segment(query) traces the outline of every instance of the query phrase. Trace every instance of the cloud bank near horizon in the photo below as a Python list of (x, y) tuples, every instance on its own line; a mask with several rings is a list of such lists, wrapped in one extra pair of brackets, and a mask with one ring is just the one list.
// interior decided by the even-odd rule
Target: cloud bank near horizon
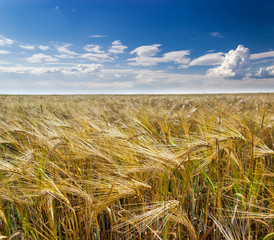
[[(93, 43), (89, 41), (82, 46), (77, 46), (71, 43), (59, 43), (37, 44), (23, 43), (4, 36), (0, 34), (0, 72), (6, 79), (10, 79), (14, 86), (21, 84), (14, 74), (18, 74), (22, 77), (29, 78), (33, 77), (33, 83), (36, 84), (43, 82), (44, 87), (50, 87), (53, 83), (62, 85), (72, 89), (85, 87), (89, 89), (103, 88), (130, 89), (144, 89), (148, 87), (151, 89), (159, 89), (163, 87), (167, 90), (179, 88), (184, 89), (197, 89), (202, 88), (206, 89), (208, 85), (214, 88), (223, 88), (231, 86), (231, 79), (238, 80), (238, 87), (242, 88), (250, 86), (254, 88), (260, 86), (255, 82), (262, 81), (273, 90), (274, 68), (273, 62), (274, 56), (274, 51), (251, 54), (251, 50), (241, 44), (227, 52), (215, 52), (211, 50), (200, 56), (195, 55), (195, 50), (186, 49), (163, 52), (161, 43), (137, 46), (135, 49), (131, 49), (120, 40), (111, 41), (108, 45), (104, 44)], [(61, 74), (64, 78), (69, 76), (73, 76), (77, 78), (77, 82), (68, 81), (66, 85), (64, 80), (60, 82)], [(264, 60), (262, 66), (257, 66), (262, 59)], [(233, 87), (237, 90), (237, 84), (234, 80)], [(7, 89), (11, 87), (2, 80)], [(48, 80), (42, 80), (38, 79), (39, 76)], [(4, 56), (8, 56), (8, 60)]]

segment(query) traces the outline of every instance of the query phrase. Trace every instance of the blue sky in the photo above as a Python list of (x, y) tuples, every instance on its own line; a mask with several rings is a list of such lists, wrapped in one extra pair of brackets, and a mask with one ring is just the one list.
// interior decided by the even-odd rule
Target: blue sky
[(274, 90), (274, 4), (273, 0), (252, 1), (180, 0), (32, 0), (0, 0), (0, 94), (64, 94), (129, 93), (199, 93), (222, 92), (257, 92)]

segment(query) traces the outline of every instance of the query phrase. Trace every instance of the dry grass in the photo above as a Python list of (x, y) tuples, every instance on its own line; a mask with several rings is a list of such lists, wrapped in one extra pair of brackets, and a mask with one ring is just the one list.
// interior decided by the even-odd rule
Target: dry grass
[(242, 94), (244, 95), (134, 96), (0, 96), (0, 192), (0, 238), (13, 239), (123, 239), (127, 240), (175, 239), (203, 240), (210, 239), (271, 239), (274, 234), (274, 100), (274, 94)]

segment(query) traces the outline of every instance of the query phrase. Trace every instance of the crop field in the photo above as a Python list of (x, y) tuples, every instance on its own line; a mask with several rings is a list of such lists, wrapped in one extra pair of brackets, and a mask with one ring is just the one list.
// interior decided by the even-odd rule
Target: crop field
[(174, 239), (203, 240), (230, 239), (240, 240), (274, 239), (274, 93), (256, 94), (180, 95), (136, 95), (126, 96), (118, 95), (70, 96), (0, 96), (0, 239), (27, 239), (140, 240), (170, 240)]

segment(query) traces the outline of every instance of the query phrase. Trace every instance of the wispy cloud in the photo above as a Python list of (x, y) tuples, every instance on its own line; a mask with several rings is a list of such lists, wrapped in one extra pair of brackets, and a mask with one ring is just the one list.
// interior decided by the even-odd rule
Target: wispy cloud
[(190, 62), (190, 60), (187, 56), (191, 53), (190, 52), (189, 50), (183, 50), (179, 51), (175, 51), (169, 52), (164, 54), (162, 58), (163, 62), (174, 62), (178, 64), (184, 64), (184, 65)]
[(88, 82), (84, 81), (78, 81), (76, 82), (69, 82), (71, 83), (63, 82), (64, 87), (65, 86), (73, 87), (75, 88), (82, 87), (90, 89), (99, 88), (130, 88), (134, 86), (134, 82), (132, 81), (122, 81), (104, 82), (96, 82), (92, 81)]
[(224, 37), (221, 33), (217, 32), (213, 32), (209, 33), (210, 36), (216, 38), (223, 38)]
[(100, 53), (104, 53), (104, 51), (100, 49), (102, 49), (102, 48), (101, 46), (92, 44), (88, 44), (84, 46), (84, 50), (88, 51), (86, 52)]
[(159, 46), (160, 48), (161, 44), (152, 44), (154, 45), (142, 46), (141, 46), (130, 52), (130, 54), (135, 54), (138, 56), (134, 58), (127, 59), (129, 65), (134, 66), (154, 66), (160, 63), (162, 63), (173, 62), (179, 64), (186, 64), (191, 60), (187, 57), (190, 53), (190, 51), (188, 50), (174, 51), (163, 54), (161, 57), (155, 57), (156, 53), (160, 52)]
[(18, 46), (26, 50), (35, 50), (35, 47), (32, 45), (20, 45)]
[(61, 59), (73, 59), (76, 57), (74, 55), (62, 54), (57, 54), (55, 55), (54, 56)]
[(78, 64), (78, 65), (70, 67), (64, 68), (60, 68), (62, 73), (65, 74), (88, 74), (96, 72), (101, 70), (103, 66), (100, 64)]
[(101, 63), (106, 62), (110, 62), (114, 61), (114, 58), (110, 57), (108, 54), (104, 53), (87, 53), (82, 55), (79, 57), (86, 59), (90, 60), (89, 61)]
[(105, 35), (91, 35), (88, 37), (95, 38), (103, 38), (107, 36)]
[(71, 55), (69, 56), (77, 55), (77, 53), (68, 49), (68, 47), (73, 46), (70, 44), (64, 44), (64, 45), (57, 47), (57, 51), (61, 53), (62, 54)]
[(189, 83), (189, 79), (192, 79), (193, 82), (201, 83), (202, 81), (210, 79), (209, 77), (204, 75), (196, 74), (192, 74), (170, 73), (163, 70), (140, 69), (102, 69), (100, 73), (100, 77), (104, 79), (113, 79), (117, 80), (122, 76), (126, 79), (134, 82), (134, 85), (153, 86), (160, 86), (172, 84), (185, 85), (185, 86)]
[(39, 49), (44, 51), (49, 50), (49, 46), (43, 45), (39, 45), (38, 47)]
[(28, 58), (26, 60), (31, 63), (49, 62), (54, 62), (59, 60), (57, 59), (52, 57), (52, 56), (39, 53), (40, 54), (35, 54)]
[(267, 51), (269, 52), (265, 52), (253, 54), (252, 53), (250, 59), (253, 60), (261, 59), (266, 58), (274, 57), (274, 51)]
[(0, 72), (10, 73), (25, 74), (39, 75), (57, 73), (61, 73), (67, 75), (74, 75), (89, 74), (98, 71), (103, 68), (101, 64), (79, 64), (75, 66), (57, 67), (28, 67), (22, 66), (20, 65), (11, 67), (9, 66), (0, 66)]
[(198, 66), (215, 65), (221, 65), (223, 63), (224, 59), (224, 54), (223, 52), (220, 52), (216, 53), (209, 53), (192, 60), (189, 65), (192, 66)]
[(115, 40), (117, 41), (113, 41), (112, 44), (111, 49), (110, 47), (109, 52), (115, 54), (119, 54), (124, 53), (124, 50), (128, 48), (127, 46), (123, 45), (122, 44), (120, 40)]
[(162, 45), (160, 44), (155, 44), (151, 45), (147, 45), (141, 46), (137, 48), (130, 52), (130, 54), (136, 54), (137, 56), (138, 57), (128, 59), (126, 60), (130, 62), (127, 64), (134, 66), (154, 66), (161, 62), (161, 59), (158, 57), (153, 57), (160, 51), (159, 47)]
[(7, 38), (2, 35), (0, 35), (0, 46), (11, 45), (14, 43), (14, 40)]
[(9, 62), (0, 60), (0, 64), (12, 64)]
[(112, 41), (112, 45), (110, 48), (108, 52), (105, 52), (100, 45), (88, 44), (84, 46), (84, 50), (85, 50), (89, 53), (86, 53), (79, 56), (82, 58), (87, 59), (90, 61), (101, 63), (106, 62), (110, 62), (114, 61), (114, 58), (110, 56), (111, 53), (116, 54), (123, 53), (124, 51), (127, 47), (122, 45), (120, 41), (118, 40), (113, 42)]
[(159, 47), (162, 45), (160, 44), (152, 44), (154, 45), (142, 46), (141, 46), (137, 48), (130, 52), (130, 54), (132, 54), (137, 53), (135, 54), (139, 57), (152, 57), (156, 55), (160, 50)]
[(9, 54), (10, 52), (11, 51), (5, 50), (0, 50), (0, 54)]

